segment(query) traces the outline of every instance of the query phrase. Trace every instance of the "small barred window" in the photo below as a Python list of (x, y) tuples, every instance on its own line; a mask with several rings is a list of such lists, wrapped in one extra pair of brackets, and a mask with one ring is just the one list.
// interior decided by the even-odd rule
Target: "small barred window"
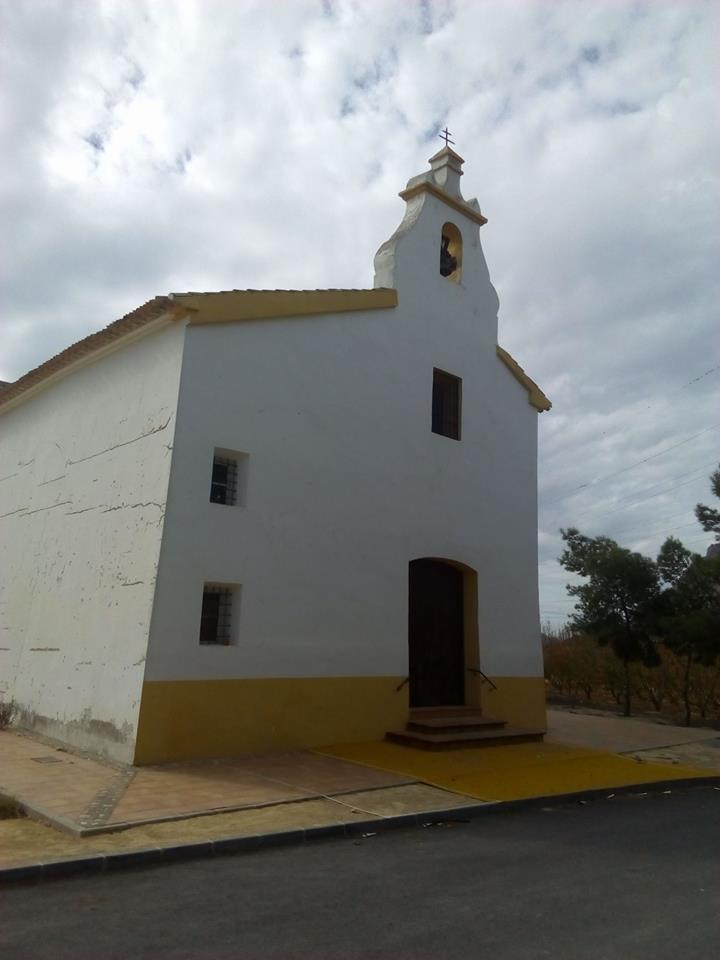
[(230, 645), (232, 636), (233, 600), (233, 588), (228, 586), (213, 584), (204, 585), (199, 641), (201, 645)]
[(212, 503), (231, 505), (235, 504), (237, 499), (238, 479), (238, 465), (236, 460), (215, 455), (213, 462), (210, 497)]

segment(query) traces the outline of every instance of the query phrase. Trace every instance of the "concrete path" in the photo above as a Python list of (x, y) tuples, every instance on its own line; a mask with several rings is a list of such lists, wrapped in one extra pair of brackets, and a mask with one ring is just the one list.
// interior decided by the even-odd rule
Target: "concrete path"
[(720, 736), (713, 739), (639, 751), (636, 755), (646, 761), (657, 763), (670, 763), (674, 765), (690, 765), (698, 769), (703, 769), (710, 773), (720, 773)]
[(547, 741), (599, 749), (622, 754), (693, 743), (717, 740), (720, 744), (720, 731), (706, 728), (684, 727), (638, 719), (591, 712), (547, 708)]

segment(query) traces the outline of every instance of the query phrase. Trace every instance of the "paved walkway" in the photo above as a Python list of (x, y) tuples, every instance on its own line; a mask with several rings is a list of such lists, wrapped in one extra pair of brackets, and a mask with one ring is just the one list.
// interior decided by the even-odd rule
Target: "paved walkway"
[(684, 765), (646, 762), (604, 751), (555, 743), (524, 743), (436, 752), (412, 749), (386, 741), (354, 744), (342, 744), (323, 749), (329, 755), (396, 772), (444, 789), (453, 790), (483, 801), (505, 801), (577, 792), (707, 776), (707, 771)]
[[(685, 730), (638, 721), (550, 711), (551, 736), (578, 741), (572, 745), (555, 742), (508, 745), (430, 752), (383, 742), (335, 745), (316, 752), (302, 751), (243, 757), (238, 759), (129, 768), (85, 758), (33, 738), (8, 731), (0, 732), (0, 790), (19, 799), (40, 815), (65, 828), (63, 832), (28, 819), (0, 821), (0, 871), (18, 866), (48, 864), (48, 871), (73, 859), (92, 857), (120, 858), (153, 856), (197, 844), (214, 852), (223, 852), (243, 841), (270, 843), (292, 830), (293, 839), (314, 836), (322, 830), (343, 834), (377, 829), (398, 817), (413, 823), (457, 811), (457, 817), (472, 816), (487, 803), (698, 778), (720, 770), (720, 764), (683, 764), (667, 751), (695, 750), (698, 757), (720, 761), (719, 736), (716, 731)], [(633, 753), (627, 757), (596, 748), (600, 743)]]
[(548, 708), (546, 742), (556, 742), (600, 749), (622, 754), (707, 741), (720, 743), (720, 731), (706, 728), (685, 727), (601, 713)]
[(6, 731), (0, 732), (0, 789), (54, 823), (79, 834), (111, 829), (134, 823), (154, 822), (225, 810), (258, 807), (406, 784), (416, 778), (371, 768), (306, 751), (247, 756), (230, 760), (192, 762), (135, 768), (119, 766), (82, 757), (21, 734)]
[(0, 880), (4, 869), (34, 864), (50, 864), (99, 855), (131, 854), (211, 841), (217, 845), (229, 840), (271, 838), (286, 831), (303, 831), (344, 826), (351, 832), (355, 823), (372, 833), (388, 818), (455, 808), (459, 810), (471, 802), (468, 798), (420, 783), (344, 794), (340, 797), (305, 800), (186, 819), (161, 822), (128, 828), (123, 831), (82, 836), (75, 836), (30, 819), (0, 821)]

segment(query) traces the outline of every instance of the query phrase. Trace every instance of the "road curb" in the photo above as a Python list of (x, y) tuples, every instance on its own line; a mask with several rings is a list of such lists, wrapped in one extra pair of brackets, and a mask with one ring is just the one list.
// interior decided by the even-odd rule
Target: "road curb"
[(0, 869), (0, 884), (41, 880), (87, 873), (98, 873), (122, 868), (148, 866), (216, 856), (231, 855), (306, 843), (314, 840), (348, 838), (356, 841), (391, 830), (432, 826), (455, 822), (468, 822), (485, 816), (518, 812), (540, 807), (581, 803), (629, 795), (641, 795), (664, 792), (682, 788), (720, 787), (720, 775), (674, 779), (614, 787), (594, 788), (588, 790), (503, 801), (482, 802), (418, 813), (316, 826), (248, 836), (229, 836), (216, 839), (102, 854), (94, 854)]

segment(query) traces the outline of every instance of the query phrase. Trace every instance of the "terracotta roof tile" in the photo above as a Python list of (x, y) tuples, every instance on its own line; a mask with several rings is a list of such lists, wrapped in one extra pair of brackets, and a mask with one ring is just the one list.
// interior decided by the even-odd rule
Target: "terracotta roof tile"
[(73, 344), (0, 390), (0, 407), (42, 381), (47, 379), (78, 360), (110, 344), (131, 332), (144, 326), (171, 310), (177, 310), (177, 305), (165, 295), (154, 298), (102, 329)]
[[(170, 298), (176, 298), (206, 296), (210, 297), (234, 294), (260, 293), (265, 294), (288, 293), (302, 294), (315, 293), (365, 293), (369, 292), (368, 288), (310, 288), (301, 290), (290, 288), (251, 288), (239, 289), (235, 288), (230, 290), (212, 291), (195, 291), (177, 292), (170, 294)], [(369, 288), (373, 290), (388, 288)]]

